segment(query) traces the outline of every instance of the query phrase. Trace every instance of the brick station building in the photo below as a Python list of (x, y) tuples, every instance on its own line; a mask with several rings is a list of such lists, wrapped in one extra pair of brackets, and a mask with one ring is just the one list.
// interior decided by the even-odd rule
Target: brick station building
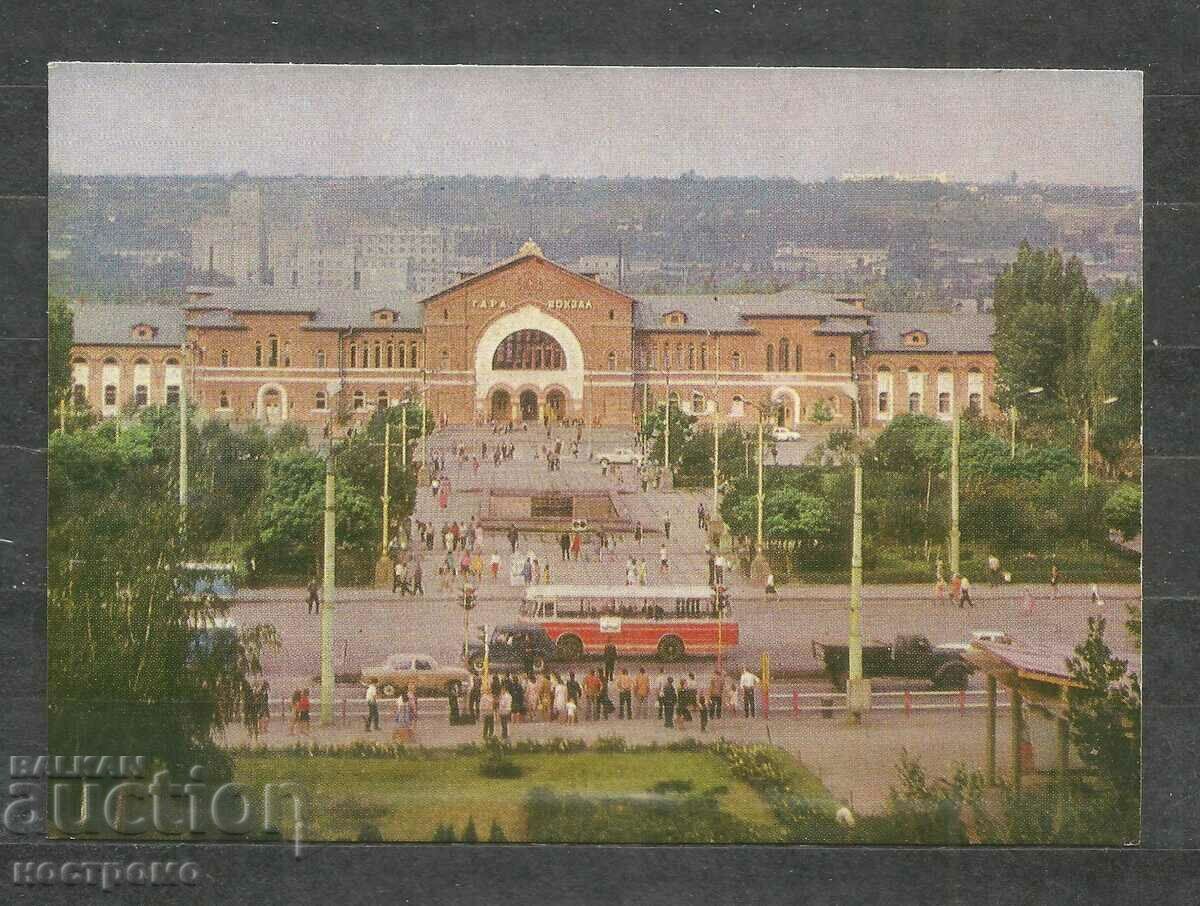
[(529, 241), (517, 255), (422, 299), (405, 298), (393, 292), (254, 286), (188, 288), (182, 306), (76, 304), (72, 369), (75, 401), (109, 418), (139, 406), (174, 402), (185, 378), (189, 396), (207, 416), (243, 423), (323, 425), (335, 410), (365, 420), (375, 408), (421, 397), (444, 424), (483, 424), (491, 421), (576, 420), (599, 426), (633, 427), (643, 408), (670, 396), (686, 412), (745, 423), (758, 419), (754, 404), (773, 403), (775, 423), (798, 428), (822, 407), (835, 425), (852, 426), (858, 409), (864, 427), (880, 427), (898, 413), (919, 412), (948, 419), (968, 406), (993, 414), (995, 359), (991, 350), (992, 316), (982, 314), (870, 313), (859, 298), (796, 289), (765, 295), (628, 295), (550, 261)]

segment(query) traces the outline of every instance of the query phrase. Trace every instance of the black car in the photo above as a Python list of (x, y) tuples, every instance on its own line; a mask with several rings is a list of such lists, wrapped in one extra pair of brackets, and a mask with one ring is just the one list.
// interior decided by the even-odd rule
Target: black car
[[(541, 625), (523, 623), (498, 626), (492, 629), (489, 644), (489, 666), (510, 666), (526, 670), (541, 671), (556, 654), (556, 646)], [(482, 668), (484, 655), (483, 644), (476, 641), (470, 645), (468, 653), (469, 662), (472, 668), (478, 670)]]

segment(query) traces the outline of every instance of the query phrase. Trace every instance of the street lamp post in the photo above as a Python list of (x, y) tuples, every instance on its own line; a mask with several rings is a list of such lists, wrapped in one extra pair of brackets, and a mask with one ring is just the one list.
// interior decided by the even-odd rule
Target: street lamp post
[(755, 403), (754, 405), (758, 413), (757, 436), (757, 483), (756, 506), (756, 540), (755, 555), (752, 560), (750, 572), (753, 579), (764, 580), (769, 573), (769, 565), (764, 552), (763, 512), (764, 508), (763, 476), (764, 428), (765, 414), (769, 406)]
[(186, 373), (188, 345), (186, 339), (181, 345), (181, 357), (179, 389), (180, 430), (179, 449), (179, 474), (178, 485), (181, 528), (185, 524), (188, 500), (188, 425), (186, 381)]
[(861, 459), (856, 455), (854, 463), (854, 498), (850, 596), (848, 654), (847, 707), (851, 720), (857, 723), (865, 711), (869, 710), (871, 690), (870, 681), (863, 676), (862, 654), (862, 627), (861, 598), (863, 561), (862, 552), (863, 531), (862, 470)]
[[(1091, 444), (1090, 435), (1090, 409), (1085, 409), (1083, 420), (1083, 427), (1082, 450), (1083, 487), (1085, 491), (1089, 489), (1090, 461)], [(1100, 402), (1099, 405), (1106, 406), (1117, 402), (1120, 398), (1113, 396)]]
[(673, 476), (671, 467), (670, 448), (671, 427), (670, 422), (671, 403), (670, 370), (668, 365), (666, 377), (666, 395), (664, 429), (664, 456), (663, 469), (659, 484), (659, 488), (663, 490), (671, 490), (673, 486)]
[(952, 575), (959, 573), (960, 557), (959, 502), (959, 475), (960, 417), (957, 408), (953, 414), (950, 465), (950, 526), (948, 544), (948, 555), (949, 567)]
[(390, 492), (390, 421), (386, 421), (386, 410), (384, 410), (385, 418), (385, 437), (383, 445), (384, 456), (383, 463), (383, 482), (381, 502), (382, 511), (381, 547), (376, 569), (376, 587), (386, 588), (392, 578), (392, 566), (389, 556), (389, 514)]
[(720, 514), (720, 432), (721, 428), (720, 419), (721, 408), (719, 394), (720, 350), (719, 337), (715, 332), (710, 334), (714, 341), (713, 398), (714, 411), (712, 424), (713, 436), (713, 486), (712, 513), (709, 522), (709, 534), (716, 547), (721, 547), (725, 537), (725, 526)]
[(321, 613), (321, 696), (320, 721), (323, 726), (332, 725), (334, 718), (334, 693), (335, 683), (333, 665), (333, 638), (335, 595), (336, 509), (335, 498), (335, 461), (333, 440), (330, 436), (326, 459), (324, 513), (324, 554), (323, 599)]

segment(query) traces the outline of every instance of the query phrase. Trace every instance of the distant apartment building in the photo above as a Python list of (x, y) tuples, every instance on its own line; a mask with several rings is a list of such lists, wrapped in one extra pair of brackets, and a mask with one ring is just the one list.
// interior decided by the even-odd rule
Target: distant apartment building
[(314, 205), (297, 225), (267, 225), (258, 189), (239, 187), (231, 191), (228, 215), (204, 215), (192, 228), (192, 272), (199, 281), (214, 283), (223, 277), (237, 285), (274, 285), (282, 287), (363, 290), (397, 290), (409, 294), (429, 294), (451, 284), (458, 276), (445, 229), (409, 227), (352, 218), (337, 204), (330, 210)]
[(262, 283), (268, 277), (265, 256), (267, 243), (261, 195), (256, 188), (238, 186), (231, 191), (227, 215), (203, 215), (192, 227), (191, 261), (193, 274), (210, 281), (218, 276), (232, 280), (236, 285)]
[(621, 281), (621, 267), (622, 263), (620, 257), (615, 255), (585, 255), (579, 257), (577, 271), (579, 273), (592, 275), (603, 284), (614, 287), (619, 285)]
[(817, 276), (857, 274), (886, 275), (888, 262), (888, 250), (880, 248), (833, 248), (802, 245), (791, 242), (778, 243), (772, 262), (774, 271), (789, 274), (805, 274)]

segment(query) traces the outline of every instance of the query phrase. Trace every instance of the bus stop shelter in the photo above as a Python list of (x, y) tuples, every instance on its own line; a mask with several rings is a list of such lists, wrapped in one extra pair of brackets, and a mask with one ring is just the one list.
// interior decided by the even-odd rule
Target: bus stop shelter
[(1020, 790), (1023, 770), (1021, 752), (1026, 706), (1040, 711), (1057, 724), (1057, 769), (1060, 781), (1060, 796), (1066, 795), (1070, 745), (1069, 690), (1081, 684), (1071, 679), (1067, 661), (1075, 653), (1072, 645), (1037, 645), (975, 641), (963, 656), (986, 676), (987, 691), (986, 742), (986, 780), (989, 785), (995, 785), (997, 775), (996, 758), (997, 692), (1002, 684), (1010, 695), (1011, 781), (1014, 790)]

